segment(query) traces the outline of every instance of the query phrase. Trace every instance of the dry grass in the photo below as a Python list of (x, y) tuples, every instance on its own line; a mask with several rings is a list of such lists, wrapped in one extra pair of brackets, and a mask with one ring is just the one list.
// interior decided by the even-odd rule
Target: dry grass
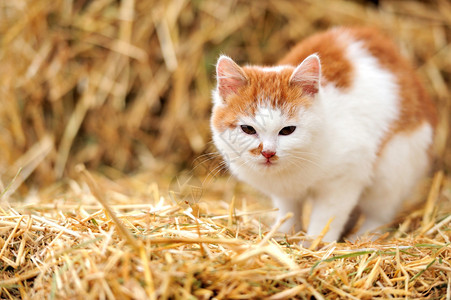
[[(440, 198), (450, 199), (451, 182), (438, 173), (434, 179), (427, 205), (410, 213), (396, 228), (396, 232), (390, 237), (372, 242), (366, 239), (352, 243), (321, 244), (317, 251), (298, 246), (302, 236), (285, 237), (259, 222), (273, 212), (270, 208), (255, 210), (245, 204), (226, 203), (210, 195), (201, 202), (184, 208), (160, 192), (164, 189), (153, 183), (149, 185), (150, 174), (135, 175), (112, 181), (83, 171), (79, 180), (70, 180), (49, 192), (30, 196), (21, 203), (0, 211), (0, 265), (2, 269), (0, 277), (0, 294), (7, 299), (25, 298), (126, 299), (169, 298), (258, 298), (283, 299), (288, 297), (341, 299), (345, 298), (360, 299), (396, 297), (449, 299), (451, 288), (450, 207), (445, 207)], [(226, 183), (220, 180), (216, 184), (221, 187)]]
[[(445, 0), (430, 2), (406, 1), (381, 1), (380, 6), (346, 1), (183, 1), (116, 1), (37, 0), (33, 1), (0, 1), (0, 188), (0, 299), (48, 298), (121, 299), (173, 298), (304, 298), (331, 299), (410, 298), (451, 299), (450, 231), (451, 219), (450, 83), (451, 79), (451, 4)], [(267, 64), (274, 62), (295, 42), (314, 32), (335, 25), (375, 25), (393, 36), (405, 55), (413, 60), (439, 108), (441, 117), (436, 140), (437, 155), (436, 172), (422, 196), (425, 202), (390, 226), (394, 233), (372, 242), (366, 239), (352, 243), (319, 244), (315, 251), (299, 246), (302, 235), (285, 237), (269, 226), (273, 210), (259, 195), (227, 177), (216, 176), (216, 162), (212, 163), (208, 154), (197, 162), (196, 175), (189, 182), (204, 189), (179, 188), (174, 178), (183, 169), (190, 169), (195, 158), (209, 151), (210, 90), (214, 84), (213, 67), (219, 53), (227, 53), (240, 62)]]

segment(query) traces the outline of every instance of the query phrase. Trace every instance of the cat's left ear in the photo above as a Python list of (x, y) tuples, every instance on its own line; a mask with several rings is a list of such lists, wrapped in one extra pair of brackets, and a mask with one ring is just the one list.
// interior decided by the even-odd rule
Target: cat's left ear
[(309, 56), (299, 65), (296, 68), (293, 72), (290, 78), (290, 84), (297, 85), (301, 87), (305, 94), (313, 97), (318, 93), (319, 89), (321, 74), (321, 67), (320, 60), (317, 54), (313, 54)]

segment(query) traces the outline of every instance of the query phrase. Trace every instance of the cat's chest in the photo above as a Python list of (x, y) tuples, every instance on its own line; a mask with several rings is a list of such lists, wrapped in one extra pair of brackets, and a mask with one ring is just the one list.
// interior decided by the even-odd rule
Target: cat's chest
[(306, 193), (309, 188), (324, 177), (324, 176), (318, 166), (293, 166), (290, 170), (286, 170), (282, 172), (256, 172), (253, 170), (236, 170), (232, 165), (231, 168), (232, 172), (241, 180), (249, 184), (255, 188), (270, 196), (282, 197), (289, 199), (297, 199), (301, 196)]

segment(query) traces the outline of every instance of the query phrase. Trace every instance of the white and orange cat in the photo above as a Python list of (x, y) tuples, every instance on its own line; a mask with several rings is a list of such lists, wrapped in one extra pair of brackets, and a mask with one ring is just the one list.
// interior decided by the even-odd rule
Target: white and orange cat
[(234, 175), (271, 197), (275, 207), (279, 208), (279, 217), (285, 216), (287, 212), (293, 212), (295, 216), (283, 225), (282, 231), (301, 230), (301, 209), (303, 201), (309, 197), (313, 204), (307, 236), (318, 236), (331, 218), (333, 222), (323, 240), (330, 241), (339, 239), (354, 208), (359, 208), (366, 218), (357, 235), (376, 228), (392, 220), (402, 203), (429, 169), (436, 117), (434, 105), (427, 95), (412, 67), (399, 53), (394, 44), (376, 30), (367, 28), (337, 28), (312, 36), (294, 47), (275, 67), (239, 66), (227, 56), (221, 56), (216, 64), (217, 86), (213, 93), (214, 104), (211, 121), (214, 142)]

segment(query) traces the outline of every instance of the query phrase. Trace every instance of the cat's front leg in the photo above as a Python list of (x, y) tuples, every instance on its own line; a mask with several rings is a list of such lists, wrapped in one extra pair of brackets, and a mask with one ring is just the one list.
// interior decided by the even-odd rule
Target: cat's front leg
[(352, 211), (357, 204), (361, 193), (363, 189), (363, 185), (357, 182), (339, 180), (335, 182), (329, 183), (316, 190), (316, 194), (313, 200), (313, 205), (309, 225), (307, 232), (307, 236), (314, 238), (319, 236), (331, 218), (332, 220), (329, 229), (323, 238), (323, 241), (330, 242), (338, 240), (341, 236)]
[(278, 208), (277, 221), (283, 219), (289, 212), (293, 213), (292, 217), (284, 222), (279, 229), (279, 231), (284, 233), (291, 234), (302, 230), (302, 205), (301, 201), (298, 201), (284, 198), (276, 197), (272, 197), (272, 201), (275, 208)]

